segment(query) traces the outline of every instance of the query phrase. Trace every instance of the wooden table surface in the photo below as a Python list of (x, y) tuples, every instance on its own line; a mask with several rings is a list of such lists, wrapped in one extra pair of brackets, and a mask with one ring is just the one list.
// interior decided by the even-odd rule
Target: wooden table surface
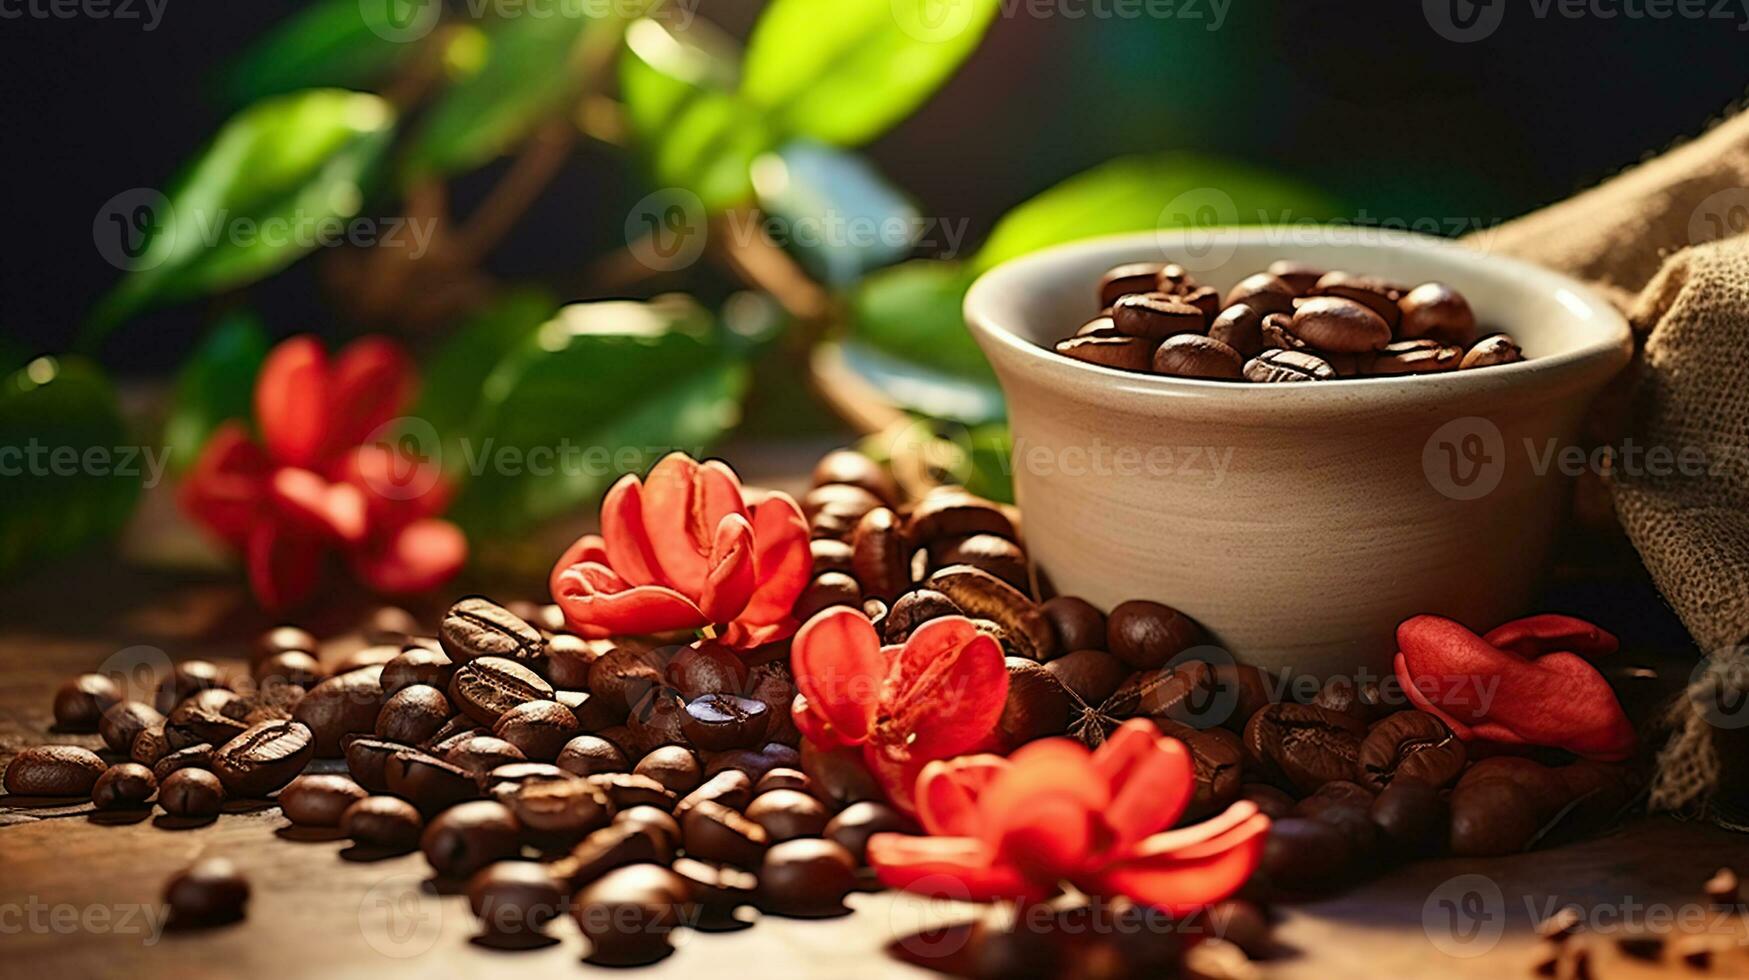
[[(464, 898), (434, 884), (420, 854), (358, 861), (342, 839), (294, 832), (272, 804), (242, 806), (203, 826), (177, 827), (156, 815), (100, 816), (89, 806), (0, 798), (0, 978), (68, 976), (568, 976), (596, 971), (580, 962), (582, 943), (572, 923), (557, 923), (545, 948), (507, 953), (477, 944)], [(1266, 975), (1293, 978), (1394, 977), (1527, 978), (1538, 946), (1532, 923), (1564, 904), (1577, 904), (1601, 933), (1648, 924), (1681, 945), (1697, 941), (1731, 948), (1710, 976), (1749, 976), (1749, 920), (1709, 910), (1698, 894), (1702, 881), (1724, 863), (1749, 871), (1749, 839), (1708, 826), (1640, 816), (1604, 836), (1503, 859), (1430, 861), (1380, 872), (1364, 885), (1316, 901), (1278, 906), (1280, 955), (1265, 965)], [(151, 572), (88, 556), (10, 584), (0, 595), (0, 766), (22, 746), (47, 742), (98, 743), (95, 736), (50, 734), (52, 692), (66, 676), (109, 662), (195, 657), (240, 663), (248, 640), (266, 624), (228, 575)], [(894, 941), (926, 945), (937, 940), (919, 930), (970, 920), (981, 910), (887, 893), (852, 896), (855, 914), (823, 922), (767, 918), (740, 933), (683, 935), (676, 954), (642, 974), (654, 977), (884, 976), (925, 974), (887, 952)], [(162, 930), (161, 889), (168, 876), (201, 855), (224, 855), (242, 867), (254, 887), (248, 918), (235, 926), (193, 933)], [(356, 600), (336, 595), (315, 618), (319, 636), (339, 632), (363, 614)], [(1628, 976), (1638, 968), (1604, 943), (1596, 976)]]

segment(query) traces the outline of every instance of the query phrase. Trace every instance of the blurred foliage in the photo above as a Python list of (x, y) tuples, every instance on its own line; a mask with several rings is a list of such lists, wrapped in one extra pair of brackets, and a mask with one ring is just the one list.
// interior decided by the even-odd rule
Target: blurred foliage
[(180, 472), (193, 464), (206, 440), (221, 423), (231, 419), (252, 418), (254, 382), (270, 346), (267, 333), (259, 318), (247, 311), (231, 311), (219, 321), (190, 356), (178, 376), (172, 408), (164, 429), (164, 441), (170, 452), (172, 467)]

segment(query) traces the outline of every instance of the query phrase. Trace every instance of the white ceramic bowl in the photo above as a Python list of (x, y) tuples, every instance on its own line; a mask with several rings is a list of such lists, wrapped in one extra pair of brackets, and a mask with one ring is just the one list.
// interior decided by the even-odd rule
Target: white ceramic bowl
[[(1029, 553), (1060, 594), (1080, 595), (1105, 608), (1135, 597), (1165, 602), (1196, 618), (1239, 660), (1300, 677), (1388, 673), (1395, 624), (1415, 613), (1440, 613), (1484, 629), (1526, 611), (1567, 500), (1568, 475), (1544, 453), (1573, 445), (1587, 404), (1631, 357), (1631, 335), (1625, 318), (1581, 284), (1556, 273), (1440, 240), (1400, 234), (1382, 242), (1359, 232), (1241, 228), (1152, 233), (1079, 242), (1010, 261), (979, 279), (966, 298), (965, 316), (1004, 388), (1014, 440), (1013, 472)], [(1283, 258), (1415, 284), (1441, 280), (1468, 296), (1484, 329), (1506, 330), (1522, 345), (1528, 361), (1506, 366), (1428, 376), (1259, 385), (1178, 379), (1122, 372), (1061, 357), (1049, 347), (1096, 314), (1096, 284), (1104, 270), (1130, 261), (1176, 261), (1221, 290)]]

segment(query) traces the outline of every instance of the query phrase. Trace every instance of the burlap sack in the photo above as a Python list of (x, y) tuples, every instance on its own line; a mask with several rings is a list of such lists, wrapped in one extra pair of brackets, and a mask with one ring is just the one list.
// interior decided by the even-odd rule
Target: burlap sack
[(1675, 470), (1619, 467), (1611, 479), (1617, 516), (1663, 595), (1681, 618), (1702, 652), (1687, 692), (1668, 709), (1669, 740), (1660, 753), (1650, 798), (1653, 808), (1695, 813), (1747, 830), (1742, 809), (1717, 791), (1726, 782), (1741, 786), (1749, 758), (1741, 758), (1749, 724), (1749, 506), (1749, 358), (1736, 352), (1749, 351), (1749, 111), (1717, 124), (1705, 135), (1621, 174), (1600, 186), (1471, 239), (1475, 246), (1539, 262), (1589, 281), (1628, 312), (1641, 346), (1616, 438), (1687, 454), (1692, 464)]

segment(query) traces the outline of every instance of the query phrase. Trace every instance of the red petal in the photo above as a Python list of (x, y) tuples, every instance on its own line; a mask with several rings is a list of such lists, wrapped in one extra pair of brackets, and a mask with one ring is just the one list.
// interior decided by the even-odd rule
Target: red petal
[(628, 474), (620, 479), (605, 496), (601, 510), (603, 537), (611, 566), (618, 575), (632, 585), (667, 584), (661, 576), (645, 525), (643, 501), (643, 488), (637, 476)]
[(777, 623), (788, 619), (797, 600), (811, 580), (812, 562), (807, 524), (799, 506), (787, 494), (773, 493), (752, 509), (757, 586), (740, 619), (749, 624)]
[(416, 520), (440, 515), (448, 507), (454, 487), (435, 462), (380, 444), (358, 446), (346, 454), (336, 470), (337, 479), (358, 487), (365, 495), (374, 533), (403, 526)]
[(1152, 836), (1127, 857), (1098, 873), (1076, 882), (1088, 893), (1110, 897), (1120, 895), (1178, 916), (1223, 899), (1237, 891), (1257, 869), (1266, 842), (1269, 822), (1250, 801), (1242, 801), (1208, 824)]
[(881, 693), (878, 738), (887, 746), (903, 746), (908, 754), (922, 762), (961, 754), (979, 743), (997, 723), (1007, 699), (1008, 678), (1002, 650), (994, 639), (982, 633), (965, 617), (953, 616), (932, 620), (913, 632), (890, 669)]
[(308, 468), (320, 468), (330, 429), (328, 402), (328, 370), (326, 354), (318, 340), (308, 336), (298, 336), (280, 343), (268, 355), (257, 378), (254, 395), (256, 419), (270, 457), (279, 464)]
[(178, 500), (186, 514), (240, 549), (246, 546), (249, 535), (266, 500), (265, 483), (269, 467), (266, 455), (249, 437), (242, 423), (234, 420), (222, 424), (210, 437), (178, 490)]
[(812, 708), (805, 695), (797, 693), (792, 701), (791, 710), (792, 719), (801, 735), (816, 748), (829, 751), (840, 747), (844, 744), (826, 718)]
[(978, 801), (985, 843), (1007, 859), (1040, 875), (1068, 876), (1084, 867), (1106, 849), (1110, 841), (1099, 839), (1100, 814), (1111, 803), (1111, 793), (1103, 775), (1093, 768), (1088, 751), (1079, 743), (1066, 738), (1048, 738), (1028, 743), (1010, 756), (1010, 764), (985, 790)]
[(608, 559), (603, 539), (598, 535), (586, 534), (574, 541), (560, 556), (550, 571), (548, 583), (550, 597), (556, 597), (559, 591), (559, 575), (574, 565), (586, 562), (607, 565)]
[(1416, 708), (1437, 717), (1443, 722), (1461, 739), (1467, 741), (1472, 738), (1470, 725), (1450, 715), (1433, 702), (1417, 687), (1415, 679), (1409, 672), (1405, 656), (1400, 652), (1395, 655), (1393, 663), (1394, 672), (1407, 697)]
[(932, 835), (945, 836), (978, 837), (982, 830), (978, 800), (992, 781), (1010, 766), (1007, 760), (995, 754), (981, 754), (931, 762), (921, 772), (915, 785), (915, 807), (921, 826)]
[(355, 546), (364, 539), (367, 527), (365, 499), (357, 487), (346, 483), (332, 484), (310, 470), (286, 467), (274, 472), (269, 482), (270, 498), (277, 512), (294, 526), (308, 533), (324, 535), (345, 546)]
[(1039, 901), (1054, 893), (1054, 883), (1041, 885), (1027, 880), (1015, 868), (991, 864), (991, 854), (978, 840), (958, 837), (925, 837), (881, 832), (869, 838), (868, 859), (883, 884), (931, 897), (962, 901), (987, 902), (1004, 900)]
[(363, 337), (351, 343), (336, 356), (331, 374), (329, 412), (331, 429), (326, 448), (328, 455), (335, 456), (364, 442), (382, 426), (395, 418), (412, 399), (416, 383), (415, 372), (410, 358), (399, 344), (382, 337)]
[(853, 744), (865, 741), (874, 721), (885, 661), (880, 652), (878, 636), (869, 620), (860, 611), (837, 606), (815, 615), (796, 635), (791, 648), (791, 664), (798, 690), (806, 696), (813, 709), (829, 722), (842, 741)]
[(726, 623), (737, 618), (745, 607), (755, 587), (755, 572), (753, 530), (747, 520), (737, 515), (728, 515), (718, 526), (710, 557), (710, 571), (706, 579), (699, 604), (701, 610), (712, 623)]
[(1111, 803), (1104, 809), (1104, 821), (1114, 834), (1113, 848), (1120, 849), (1175, 824), (1195, 791), (1193, 766), (1185, 746), (1177, 740), (1160, 736), (1157, 727), (1147, 719), (1134, 719), (1120, 726), (1093, 754), (1092, 766), (1106, 779), (1112, 795)]
[(428, 518), (411, 523), (397, 530), (367, 553), (359, 556), (353, 565), (357, 576), (374, 590), (388, 595), (406, 595), (429, 591), (452, 579), (465, 564), (468, 551), (467, 539), (456, 525), (440, 519)]
[(269, 611), (282, 610), (299, 604), (313, 592), (320, 578), (323, 550), (320, 540), (274, 521), (260, 521), (251, 532), (247, 547), (247, 563), (250, 583), (258, 603)]
[(1599, 627), (1578, 618), (1557, 614), (1542, 614), (1514, 620), (1501, 625), (1483, 636), (1484, 641), (1495, 647), (1513, 652), (1526, 659), (1533, 659), (1550, 652), (1567, 651), (1589, 659), (1612, 654), (1620, 647), (1617, 638)]
[(629, 587), (610, 569), (590, 562), (573, 566), (561, 574), (555, 600), (571, 623), (608, 630), (614, 635), (638, 635), (704, 627), (710, 623), (689, 599), (670, 589), (654, 585)]
[(701, 595), (709, 569), (709, 554), (721, 519), (732, 514), (748, 517), (738, 480), (726, 466), (715, 461), (702, 465), (683, 453), (671, 453), (654, 466), (644, 481), (644, 525), (665, 581), (686, 595)]
[(777, 622), (763, 625), (749, 625), (740, 621), (730, 623), (719, 640), (724, 646), (736, 650), (747, 651), (783, 640), (796, 632), (798, 625), (793, 618), (785, 617)]
[(1490, 707), (1484, 688), (1493, 679), (1524, 664), (1522, 660), (1493, 646), (1460, 624), (1442, 617), (1422, 615), (1407, 620), (1397, 627), (1399, 650), (1413, 686), (1426, 701), (1437, 704), (1445, 713), (1470, 724), (1482, 720)]

